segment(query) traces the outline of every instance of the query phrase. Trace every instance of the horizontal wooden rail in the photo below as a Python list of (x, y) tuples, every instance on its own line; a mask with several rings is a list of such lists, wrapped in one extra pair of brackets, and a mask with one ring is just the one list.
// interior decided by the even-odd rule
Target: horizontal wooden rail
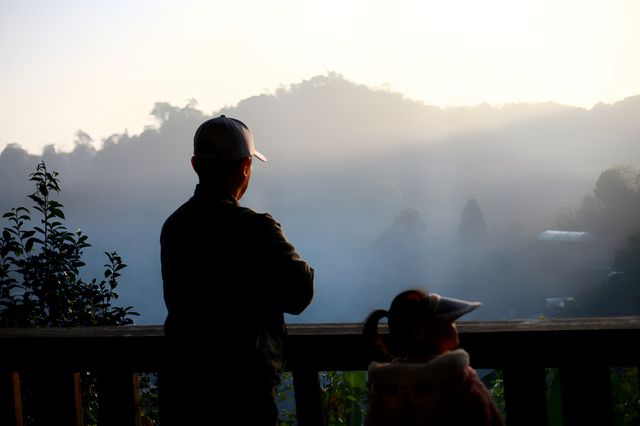
[[(504, 376), (508, 425), (546, 425), (546, 400), (543, 396), (545, 367), (560, 368), (565, 425), (594, 424), (610, 424), (612, 418), (610, 385), (607, 372), (610, 367), (637, 366), (640, 361), (640, 317), (614, 318), (542, 319), (538, 320), (458, 322), (461, 346), (469, 352), (473, 367), (502, 369)], [(0, 329), (0, 425), (21, 425), (21, 388), (16, 373), (40, 373), (57, 385), (57, 390), (48, 391), (55, 404), (48, 404), (53, 416), (65, 422), (56, 424), (81, 424), (82, 411), (78, 407), (77, 372), (92, 371), (102, 378), (103, 399), (100, 404), (110, 408), (109, 415), (100, 416), (102, 424), (139, 425), (139, 402), (137, 398), (137, 372), (161, 372), (166, 364), (167, 347), (162, 326), (124, 326), (110, 327), (58, 329)], [(366, 369), (370, 360), (361, 331), (361, 324), (290, 324), (289, 328), (290, 350), (287, 368), (293, 372), (299, 424), (322, 424), (323, 414), (319, 401), (318, 372), (328, 370), (348, 371)]]

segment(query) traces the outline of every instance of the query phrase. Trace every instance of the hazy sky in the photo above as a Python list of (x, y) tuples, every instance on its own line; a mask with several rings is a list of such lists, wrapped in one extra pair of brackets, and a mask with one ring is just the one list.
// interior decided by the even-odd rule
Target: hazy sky
[(343, 0), (308, 1), (304, 0), (165, 1), (99, 0), (0, 0), (0, 151), (7, 143), (17, 143), (35, 154), (50, 142), (64, 150), (72, 148), (75, 132), (80, 128), (99, 141), (115, 132), (139, 133), (145, 125), (155, 124), (148, 114), (157, 100), (182, 106), (195, 97), (201, 110), (210, 112), (253, 95), (275, 92), (278, 88), (334, 70), (352, 81), (397, 92), (429, 104), (448, 106), (487, 103), (555, 101), (588, 108), (598, 101), (612, 102), (640, 92), (640, 0), (631, 0)]

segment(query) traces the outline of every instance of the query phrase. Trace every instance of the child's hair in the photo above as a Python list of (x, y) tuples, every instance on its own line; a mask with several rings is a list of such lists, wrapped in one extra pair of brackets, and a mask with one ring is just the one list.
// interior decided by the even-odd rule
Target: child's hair
[[(398, 357), (415, 357), (435, 355), (441, 352), (441, 340), (455, 338), (457, 343), (457, 334), (451, 336), (455, 331), (450, 321), (436, 322), (434, 319), (440, 296), (428, 294), (421, 290), (413, 289), (402, 292), (394, 298), (388, 311), (383, 309), (379, 309), (372, 312), (365, 321), (362, 333), (372, 346), (375, 360), (386, 361)], [(388, 321), (389, 333), (389, 344), (388, 346), (378, 332), (378, 325), (381, 319), (386, 317)], [(447, 325), (443, 328), (438, 325)]]

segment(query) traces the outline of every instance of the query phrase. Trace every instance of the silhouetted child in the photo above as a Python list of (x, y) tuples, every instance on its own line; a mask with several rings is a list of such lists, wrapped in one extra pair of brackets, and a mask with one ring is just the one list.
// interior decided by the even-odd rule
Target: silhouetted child
[[(371, 313), (365, 323), (363, 331), (377, 353), (377, 359), (387, 362), (372, 362), (368, 368), (369, 390), (368, 409), (365, 422), (365, 426), (438, 425), (503, 425), (503, 420), (487, 389), (470, 366), (468, 354), (459, 347), (458, 335), (454, 321), (463, 315), (476, 309), (481, 303), (447, 298), (417, 290), (408, 290), (395, 297), (388, 311), (380, 309)], [(378, 323), (384, 317), (388, 318), (389, 338), (387, 346), (378, 333)]]

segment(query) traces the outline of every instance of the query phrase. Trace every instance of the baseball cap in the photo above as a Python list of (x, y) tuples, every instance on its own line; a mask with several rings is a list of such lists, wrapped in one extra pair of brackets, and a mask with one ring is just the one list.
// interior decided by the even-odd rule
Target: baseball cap
[(199, 126), (194, 135), (194, 156), (202, 158), (207, 158), (224, 161), (240, 159), (245, 157), (254, 156), (264, 162), (268, 161), (266, 157), (255, 149), (254, 144), (253, 137), (249, 129), (244, 123), (239, 120), (221, 114), (221, 116), (207, 120)]
[(433, 318), (435, 322), (453, 322), (464, 315), (473, 311), (482, 305), (480, 302), (473, 302), (441, 296), (435, 293), (430, 293), (428, 296), (428, 309), (434, 311)]

